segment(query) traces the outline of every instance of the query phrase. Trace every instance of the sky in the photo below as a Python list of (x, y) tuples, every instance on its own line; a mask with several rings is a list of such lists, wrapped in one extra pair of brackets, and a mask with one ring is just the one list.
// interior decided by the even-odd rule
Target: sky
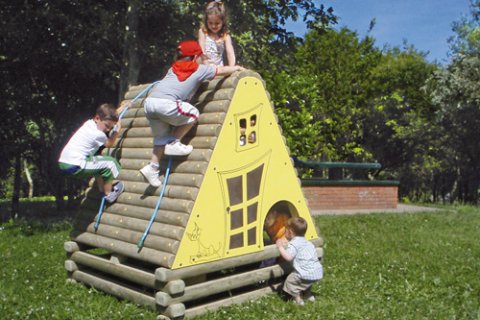
[[(398, 46), (403, 49), (404, 39), (419, 51), (428, 52), (427, 60), (431, 62), (447, 63), (449, 47), (447, 40), (454, 34), (452, 30), (452, 23), (470, 15), (469, 6), (470, 0), (320, 0), (314, 2), (322, 4), (327, 8), (331, 6), (339, 19), (336, 29), (345, 26), (354, 31), (362, 38), (366, 35), (372, 19), (376, 18), (376, 24), (370, 35), (376, 39), (376, 46), (382, 49), (386, 43), (392, 47)], [(290, 23), (287, 28), (300, 36), (304, 34), (306, 29), (303, 22)]]

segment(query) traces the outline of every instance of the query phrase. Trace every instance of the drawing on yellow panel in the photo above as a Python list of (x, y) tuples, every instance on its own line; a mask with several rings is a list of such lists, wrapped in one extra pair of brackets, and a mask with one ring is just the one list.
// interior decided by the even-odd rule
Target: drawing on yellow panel
[[(197, 263), (205, 261), (210, 261), (215, 258), (219, 258), (221, 257), (220, 253), (221, 249), (221, 243), (219, 243), (217, 247), (210, 245), (206, 246), (202, 241), (202, 231), (200, 227), (196, 223), (192, 233), (186, 233), (189, 240), (197, 245), (196, 250), (190, 258), (190, 263)], [(206, 238), (205, 234), (203, 237)]]
[(297, 177), (270, 101), (261, 80), (254, 77), (244, 77), (237, 85), (192, 211), (186, 229), (175, 258), (172, 269), (233, 257), (263, 250), (263, 232), (266, 215), (273, 209), (280, 207), (290, 215), (304, 217), (309, 225), (305, 238), (309, 240), (318, 238)]

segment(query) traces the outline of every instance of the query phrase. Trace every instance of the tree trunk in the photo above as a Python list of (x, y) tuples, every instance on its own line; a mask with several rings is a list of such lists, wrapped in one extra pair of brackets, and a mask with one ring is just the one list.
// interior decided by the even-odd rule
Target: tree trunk
[(29, 186), (28, 194), (28, 198), (32, 198), (33, 196), (33, 181), (31, 177), (30, 170), (29, 170), (27, 161), (24, 159), (23, 163), (25, 175)]
[(138, 0), (130, 0), (129, 3), (126, 20), (127, 21), (124, 40), (122, 70), (121, 70), (119, 94), (119, 101), (123, 100), (124, 95), (128, 89), (129, 86), (137, 84), (140, 70), (140, 64), (138, 40), (139, 13), (141, 8), (142, 2)]
[(15, 156), (14, 171), (14, 179), (13, 192), (11, 206), (11, 218), (14, 219), (18, 216), (19, 212), (20, 186), (21, 188), (21, 156), (18, 152)]

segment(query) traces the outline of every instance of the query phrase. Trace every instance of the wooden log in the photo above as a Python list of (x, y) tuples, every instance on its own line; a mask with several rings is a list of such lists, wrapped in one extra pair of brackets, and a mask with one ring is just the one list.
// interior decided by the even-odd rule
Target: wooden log
[(185, 311), (185, 318), (192, 318), (198, 316), (207, 312), (216, 310), (222, 307), (230, 306), (230, 305), (243, 303), (243, 302), (256, 300), (259, 298), (275, 291), (281, 286), (281, 282), (276, 283), (266, 287), (251, 291), (231, 297), (219, 300), (213, 301), (213, 302), (190, 308)]
[[(172, 161), (171, 172), (179, 173), (196, 174), (205, 174), (208, 164), (206, 161)], [(149, 163), (149, 160), (125, 159), (121, 159), (120, 162), (122, 169), (138, 170), (142, 168)], [(159, 164), (161, 168), (166, 168), (167, 164), (163, 161)]]
[(189, 187), (195, 187), (200, 188), (202, 182), (204, 177), (203, 175), (199, 175), (176, 173), (174, 173), (169, 176), (168, 184), (173, 186), (173, 185)]
[(171, 297), (168, 293), (161, 291), (160, 291), (155, 294), (155, 298), (156, 304), (163, 307), (167, 307), (169, 305), (172, 298)]
[(116, 264), (104, 258), (80, 251), (74, 253), (71, 258), (72, 262), (112, 275), (146, 287), (159, 290), (164, 288), (165, 284), (157, 281), (153, 273), (151, 273), (132, 267), (122, 264)]
[(70, 260), (66, 260), (64, 264), (65, 269), (70, 273), (78, 270), (78, 266), (77, 265), (74, 261)]
[(182, 280), (174, 280), (169, 282), (168, 282), (162, 290), (172, 296), (180, 294), (184, 292), (186, 286), (184, 281)]
[[(198, 188), (192, 187), (187, 187), (174, 185), (170, 185), (169, 182), (165, 187), (164, 196), (170, 198), (188, 200), (195, 200), (198, 194)], [(144, 196), (159, 196), (163, 187), (156, 188), (152, 188), (147, 182), (129, 182), (125, 184), (125, 192), (140, 194)], [(93, 196), (92, 199), (100, 199), (99, 196)], [(164, 176), (160, 176), (160, 180), (164, 180)]]
[[(142, 138), (129, 138), (121, 141), (120, 143), (122, 148), (153, 148), (153, 137), (144, 137)], [(195, 137), (188, 139), (188, 136), (185, 140), (185, 142), (190, 143), (194, 149), (213, 149), (217, 140), (217, 137)]]
[(221, 89), (204, 91), (198, 92), (194, 99), (197, 101), (205, 101), (226, 100), (231, 100), (235, 91), (235, 89), (231, 88), (227, 88), (225, 89)]
[(122, 168), (123, 169), (138, 170), (142, 168), (146, 165), (149, 164), (150, 160), (148, 159), (131, 159), (123, 158), (119, 161)]
[(129, 108), (124, 114), (123, 119), (136, 118), (145, 118), (145, 113), (143, 108)]
[(109, 260), (111, 263), (118, 264), (125, 264), (128, 259), (128, 257), (125, 257), (125, 256), (113, 253), (113, 255), (112, 253)]
[[(137, 159), (150, 160), (152, 153), (152, 148), (122, 148), (118, 156), (123, 159)], [(194, 149), (191, 154), (186, 157), (182, 157), (177, 160), (190, 161), (209, 161), (211, 157), (212, 150), (206, 149)], [(165, 163), (165, 159), (162, 158), (162, 163)], [(161, 165), (162, 169), (166, 167), (165, 165)]]
[(152, 136), (152, 132), (150, 127), (133, 127), (126, 130), (122, 130), (121, 132), (121, 136), (125, 138), (133, 138), (146, 137), (150, 137)]
[[(111, 213), (123, 217), (129, 217), (149, 221), (153, 213), (153, 208), (148, 208), (136, 206), (125, 204), (116, 204), (116, 203), (107, 208), (106, 213)], [(172, 211), (164, 210), (159, 210), (155, 218), (155, 222), (167, 225), (173, 227), (176, 231), (175, 227), (184, 227), (187, 225), (189, 217), (190, 217), (188, 213), (184, 213)], [(92, 218), (97, 214), (98, 208), (93, 210), (94, 214)]]
[(145, 99), (138, 99), (135, 101), (133, 102), (132, 100), (134, 99), (123, 99), (130, 103), (128, 107), (129, 107), (129, 109), (139, 108), (143, 108), (143, 100)]
[[(122, 216), (106, 212), (101, 216), (101, 224), (112, 226), (143, 233), (147, 226), (148, 226), (149, 220), (146, 220)], [(156, 236), (160, 237), (174, 240), (179, 241), (181, 240), (184, 232), (184, 228), (176, 226), (155, 222), (153, 222), (150, 230), (150, 234)]]
[(198, 136), (196, 137), (205, 136), (218, 136), (220, 133), (222, 126), (223, 125), (217, 124), (205, 124), (203, 125), (199, 125), (195, 126), (188, 132), (188, 136)]
[(149, 161), (151, 159), (152, 153), (152, 148), (150, 147), (148, 148), (122, 148), (119, 155), (121, 159), (141, 159)]
[(175, 258), (173, 254), (143, 247), (140, 251), (137, 245), (114, 239), (109, 238), (86, 232), (77, 235), (74, 240), (94, 247), (107, 249), (111, 252), (119, 253), (138, 260), (147, 262), (167, 268), (171, 268)]
[(195, 148), (202, 149), (213, 149), (215, 146), (217, 139), (217, 137), (194, 137), (188, 142), (193, 146), (194, 150)]
[[(221, 125), (217, 124), (208, 124), (206, 125), (200, 125), (194, 126), (188, 135), (203, 136), (217, 136), (221, 129)], [(152, 137), (151, 127), (147, 126), (148, 127), (132, 127), (128, 129), (121, 131), (121, 136), (125, 138), (133, 138)]]
[(231, 88), (235, 88), (239, 80), (239, 78), (235, 76), (222, 77), (218, 76), (219, 77), (216, 77), (212, 80), (203, 82), (197, 91), (201, 92), (203, 91), (214, 90)]
[(151, 90), (149, 90), (142, 95), (142, 96), (139, 97), (137, 96), (151, 84), (148, 84), (143, 87), (133, 88), (129, 89), (129, 90), (125, 95), (125, 100), (131, 100), (137, 98), (137, 101), (141, 101), (140, 102), (145, 99)]
[[(158, 196), (152, 195), (147, 195), (154, 193), (150, 191), (146, 191), (144, 194), (134, 193), (124, 191), (117, 199), (116, 204), (126, 204), (145, 207), (150, 208), (156, 208), (158, 200)], [(164, 210), (181, 212), (186, 213), (190, 213), (193, 208), (194, 201), (190, 200), (180, 199), (176, 199), (165, 197), (161, 199), (160, 209)], [(93, 193), (87, 197), (94, 202), (100, 203), (100, 195), (96, 193)], [(151, 191), (151, 187), (146, 187), (150, 188)]]
[(185, 314), (186, 309), (184, 305), (182, 304), (172, 304), (167, 307), (164, 313), (166, 316), (172, 319), (177, 319), (184, 316)]
[[(108, 238), (122, 241), (136, 245), (142, 237), (143, 231), (138, 232), (114, 226), (108, 225), (104, 223), (100, 223), (96, 232), (94, 228), (94, 223), (91, 223), (87, 228), (87, 232), (98, 235)], [(144, 247), (153, 249), (167, 253), (175, 254), (177, 252), (180, 242), (172, 239), (154, 235), (149, 233), (145, 239)]]
[(68, 253), (72, 253), (80, 250), (80, 246), (76, 242), (72, 241), (66, 241), (64, 244), (64, 250)]
[(198, 121), (198, 123), (201, 125), (212, 124), (223, 124), (226, 114), (222, 112), (218, 112), (220, 113), (206, 113), (200, 114)]
[[(149, 208), (145, 207), (135, 206), (127, 204), (120, 204), (114, 203), (104, 211), (123, 216), (146, 220), (150, 220), (154, 207)], [(189, 218), (189, 213), (184, 213), (165, 210), (159, 210), (156, 216), (155, 222), (162, 223), (174, 226), (185, 227)], [(92, 201), (87, 204), (86, 202), (81, 215), (90, 218), (90, 222), (94, 218), (98, 211), (98, 203)]]
[(146, 128), (150, 128), (150, 126), (149, 122), (147, 118), (142, 116), (143, 117), (125, 117), (121, 119), (122, 130), (127, 130), (130, 128), (138, 128), (142, 127)]
[(123, 149), (123, 147), (130, 148), (144, 148), (153, 147), (154, 143), (153, 142), (153, 137), (149, 136), (151, 137), (133, 138), (129, 138), (121, 141), (121, 145)]
[(214, 101), (203, 101), (201, 102), (196, 106), (199, 110), (201, 114), (212, 113), (225, 113), (227, 112), (231, 102), (231, 100), (216, 100)]
[(154, 309), (156, 308), (155, 299), (150, 296), (132, 289), (120, 284), (111, 281), (99, 275), (95, 274), (88, 273), (81, 271), (77, 271), (72, 274), (72, 278), (77, 281), (82, 282), (86, 284), (94, 287), (100, 290), (120, 298), (129, 300), (137, 304), (149, 307), (149, 308)]
[[(146, 207), (155, 208), (157, 204), (158, 200), (158, 196), (146, 196), (142, 194), (131, 193), (127, 192), (123, 192), (115, 203), (119, 203), (133, 205)], [(164, 210), (181, 212), (185, 213), (189, 213), (193, 210), (194, 201), (178, 199), (174, 199), (166, 197), (161, 200), (160, 209)]]
[(262, 78), (259, 73), (258, 73), (254, 71), (249, 69), (246, 69), (242, 71), (237, 73), (234, 73), (233, 76), (236, 76), (241, 79), (245, 77), (252, 77), (256, 78), (264, 83), (264, 82)]
[(232, 275), (186, 287), (183, 295), (170, 299), (169, 303), (174, 303), (191, 301), (215, 294), (255, 284), (260, 282), (282, 277), (285, 274), (286, 266), (274, 265), (269, 267), (257, 269), (239, 274), (234, 274)]
[[(270, 246), (265, 246), (263, 251), (246, 254), (244, 255), (201, 264), (173, 270), (162, 268), (156, 268), (155, 275), (159, 281), (166, 282), (178, 279), (183, 279), (222, 270), (252, 263), (258, 262), (272, 258), (278, 257), (279, 255), (276, 245), (268, 245)], [(312, 239), (311, 241), (316, 247), (321, 246), (323, 242), (322, 238)], [(323, 250), (319, 253), (323, 254)]]
[(124, 181), (130, 181), (145, 182), (147, 181), (142, 174), (141, 174), (139, 170), (134, 170), (122, 169), (120, 172), (118, 179)]

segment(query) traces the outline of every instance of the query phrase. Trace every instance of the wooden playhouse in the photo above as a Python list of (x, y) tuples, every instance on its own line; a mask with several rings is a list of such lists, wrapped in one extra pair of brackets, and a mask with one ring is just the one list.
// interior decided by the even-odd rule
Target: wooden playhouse
[[(193, 101), (200, 111), (199, 122), (184, 140), (195, 148), (189, 156), (174, 158), (169, 177), (157, 215), (141, 249), (137, 244), (150, 220), (162, 188), (151, 188), (138, 170), (149, 162), (153, 143), (149, 125), (142, 108), (142, 98), (135, 102), (122, 119), (122, 131), (116, 148), (109, 151), (121, 161), (122, 169), (119, 179), (125, 183), (125, 191), (115, 203), (106, 207), (95, 231), (94, 224), (101, 200), (95, 187), (89, 189), (75, 220), (71, 241), (64, 243), (68, 258), (65, 263), (69, 278), (122, 298), (157, 310), (160, 318), (188, 318), (222, 306), (245, 301), (273, 291), (283, 279), (286, 266), (277, 263), (260, 268), (262, 261), (278, 257), (278, 250), (264, 241), (264, 227), (266, 215), (274, 209), (305, 218), (309, 226), (305, 237), (314, 243), (321, 258), (322, 243), (310, 215), (300, 184), (262, 79), (257, 73), (246, 70), (224, 78), (219, 77), (202, 85)], [(132, 99), (149, 85), (131, 87), (125, 99)], [(160, 170), (165, 171), (166, 161)]]

